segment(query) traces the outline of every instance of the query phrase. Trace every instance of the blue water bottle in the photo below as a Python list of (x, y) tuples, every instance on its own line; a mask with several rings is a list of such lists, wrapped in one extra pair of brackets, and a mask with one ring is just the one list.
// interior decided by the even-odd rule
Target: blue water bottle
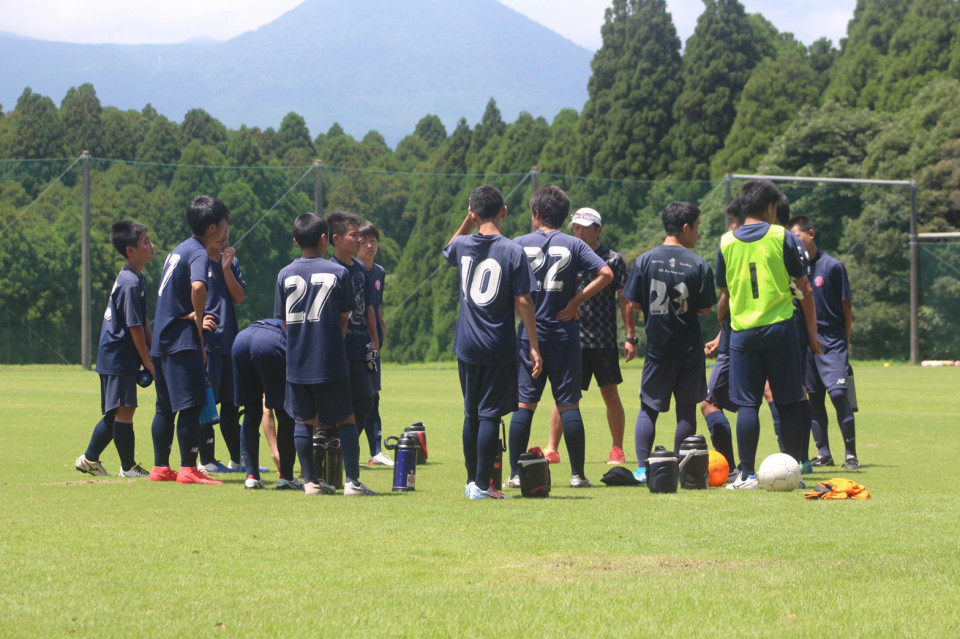
[(212, 386), (209, 377), (205, 377), (206, 385), (206, 402), (201, 411), (200, 418), (200, 426), (208, 426), (217, 424), (221, 421), (217, 410), (215, 398), (212, 390)]
[(395, 452), (394, 476), (393, 481), (393, 491), (415, 491), (417, 456), (419, 445), (417, 436), (411, 433), (405, 433), (399, 438), (392, 436), (387, 438), (384, 442), (384, 447)]

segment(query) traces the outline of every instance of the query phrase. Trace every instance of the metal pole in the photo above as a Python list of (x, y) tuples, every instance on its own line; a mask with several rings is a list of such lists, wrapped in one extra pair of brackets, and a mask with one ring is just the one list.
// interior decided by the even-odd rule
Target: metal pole
[(538, 189), (538, 171), (536, 166), (532, 167), (530, 172), (531, 174), (531, 183), (532, 193), (535, 193)]
[(82, 329), (81, 334), (82, 347), (81, 352), (81, 363), (84, 370), (91, 370), (91, 331), (89, 314), (90, 310), (90, 294), (91, 290), (90, 275), (90, 195), (89, 152), (84, 150), (81, 155), (83, 170), (82, 193), (82, 253), (81, 257), (82, 267), (81, 314)]
[(731, 186), (732, 178), (731, 174), (727, 173), (723, 178), (724, 182), (724, 189), (725, 205), (729, 205), (732, 201)]
[(314, 184), (314, 197), (315, 215), (322, 215), (323, 206), (322, 163), (320, 160), (315, 160), (314, 165), (314, 175), (315, 179)]
[(917, 192), (916, 182), (911, 182), (910, 187), (910, 222), (909, 233), (910, 255), (910, 358), (911, 364), (919, 364), (919, 357), (918, 319), (919, 309), (919, 266), (918, 243), (918, 220), (916, 196)]

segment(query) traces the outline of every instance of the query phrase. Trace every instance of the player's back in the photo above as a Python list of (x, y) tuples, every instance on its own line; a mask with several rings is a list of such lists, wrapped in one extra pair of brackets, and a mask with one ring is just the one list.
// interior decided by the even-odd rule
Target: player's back
[(164, 264), (160, 283), (154, 321), (151, 354), (155, 356), (167, 355), (184, 350), (200, 350), (200, 339), (195, 320), (179, 319), (193, 312), (192, 293), (192, 282), (202, 281), (206, 284), (208, 253), (202, 243), (195, 237), (191, 237), (180, 244), (169, 254)]
[(443, 251), (449, 264), (458, 266), (460, 277), (460, 308), (454, 341), (454, 350), (460, 359), (475, 364), (492, 365), (512, 362), (516, 357), (516, 331), (514, 321), (514, 306), (516, 297), (529, 294), (535, 285), (534, 278), (522, 249), (518, 244), (500, 235), (475, 234), (456, 237)]
[(348, 373), (346, 354), (341, 324), (341, 314), (350, 311), (353, 292), (347, 270), (341, 265), (320, 257), (297, 259), (279, 272), (275, 297), (274, 316), (285, 321), (287, 332), (287, 381), (303, 384), (323, 383), (344, 378)]
[[(522, 247), (536, 278), (535, 290), (531, 293), (535, 308), (538, 341), (579, 340), (579, 324), (577, 320), (560, 321), (555, 317), (578, 293), (578, 271), (594, 274), (606, 264), (584, 241), (556, 230), (549, 231), (538, 230), (514, 240)], [(520, 337), (525, 336), (525, 328), (520, 325)]]
[(640, 303), (644, 312), (648, 354), (658, 357), (688, 353), (703, 347), (698, 318), (698, 310), (711, 307), (716, 301), (712, 272), (705, 260), (691, 250), (678, 246), (661, 245), (639, 256), (624, 291), (624, 295), (632, 301)]

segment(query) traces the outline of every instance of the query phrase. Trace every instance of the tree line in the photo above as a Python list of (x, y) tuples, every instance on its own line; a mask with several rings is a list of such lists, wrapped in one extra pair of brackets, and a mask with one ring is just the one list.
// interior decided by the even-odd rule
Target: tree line
[[(697, 201), (705, 214), (699, 251), (712, 263), (723, 223), (725, 173), (917, 180), (922, 232), (960, 229), (960, 8), (957, 0), (860, 0), (839, 48), (823, 38), (808, 47), (734, 0), (709, 0), (683, 48), (664, 0), (615, 0), (607, 11), (583, 109), (564, 109), (550, 121), (522, 112), (513, 123), (504, 121), (493, 97), (475, 126), (462, 119), (450, 131), (436, 115), (427, 115), (392, 149), (375, 130), (358, 140), (336, 125), (313, 137), (301, 115), (290, 112), (276, 129), (243, 126), (232, 131), (203, 109), (191, 109), (178, 124), (147, 105), (140, 111), (103, 106), (89, 83), (69, 89), (59, 104), (27, 87), (13, 109), (0, 117), (0, 205), (0, 297), (0, 362), (57, 361), (53, 350), (79, 360), (80, 173), (75, 167), (24, 215), (23, 210), (86, 149), (92, 154), (92, 241), (94, 318), (122, 261), (109, 245), (109, 225), (120, 218), (133, 218), (149, 225), (159, 256), (147, 269), (148, 282), (155, 288), (164, 255), (188, 234), (182, 212), (192, 194), (214, 193), (230, 206), (234, 239), (262, 219), (237, 252), (249, 285), (248, 300), (240, 308), (241, 322), (272, 314), (273, 277), (294, 255), (289, 225), (296, 214), (313, 209), (314, 179), (305, 179), (284, 198), (284, 194), (319, 158), (324, 208), (351, 210), (379, 225), (382, 235), (380, 261), (387, 269), (386, 312), (392, 316), (385, 357), (398, 362), (448, 359), (456, 317), (456, 272), (443, 266), (440, 250), (463, 216), (469, 191), (481, 182), (493, 182), (509, 196), (505, 233), (516, 236), (529, 228), (527, 209), (534, 166), (538, 185), (555, 184), (567, 190), (575, 207), (592, 206), (604, 215), (604, 239), (631, 259), (662, 240), (659, 213), (671, 199)], [(857, 357), (906, 357), (908, 352), (908, 188), (781, 184), (797, 212), (810, 216), (817, 225), (821, 247), (847, 263), (854, 292), (854, 352)], [(924, 294), (921, 329), (923, 354), (956, 353), (960, 286), (955, 271), (935, 261)]]

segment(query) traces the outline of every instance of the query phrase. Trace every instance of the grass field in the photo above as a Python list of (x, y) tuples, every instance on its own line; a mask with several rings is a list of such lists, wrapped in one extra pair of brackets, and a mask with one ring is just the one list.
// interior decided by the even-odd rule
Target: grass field
[[(955, 476), (959, 451), (960, 370), (862, 364), (857, 366), (860, 473), (832, 469), (813, 474), (814, 481), (844, 475), (868, 486), (874, 499), (861, 502), (806, 502), (799, 493), (736, 492), (719, 489), (656, 496), (643, 487), (568, 489), (568, 465), (552, 466), (554, 491), (548, 500), (466, 501), (460, 439), (462, 406), (453, 366), (386, 366), (382, 404), (386, 436), (417, 420), (427, 425), (431, 462), (419, 468), (416, 493), (391, 493), (391, 469), (362, 470), (362, 479), (382, 496), (367, 499), (309, 498), (290, 492), (242, 490), (242, 476), (227, 476), (225, 486), (185, 486), (108, 478), (94, 480), (72, 469), (99, 416), (97, 375), (66, 367), (4, 367), (0, 376), (0, 636), (466, 636), (834, 636), (960, 636), (960, 494)], [(587, 432), (587, 474), (596, 484), (604, 472), (609, 440), (598, 391), (592, 390), (582, 403)], [(136, 425), (139, 461), (152, 465), (152, 394), (143, 392)], [(630, 460), (640, 365), (629, 364), (621, 390), (628, 415), (627, 452)], [(760, 458), (776, 450), (769, 414), (764, 408)], [(537, 412), (533, 444), (545, 442), (547, 410)], [(672, 416), (661, 418), (657, 443), (672, 443)], [(120, 466), (112, 444), (101, 459), (112, 473)], [(841, 453), (839, 432), (830, 424), (835, 456)], [(276, 474), (263, 478), (271, 488)]]

